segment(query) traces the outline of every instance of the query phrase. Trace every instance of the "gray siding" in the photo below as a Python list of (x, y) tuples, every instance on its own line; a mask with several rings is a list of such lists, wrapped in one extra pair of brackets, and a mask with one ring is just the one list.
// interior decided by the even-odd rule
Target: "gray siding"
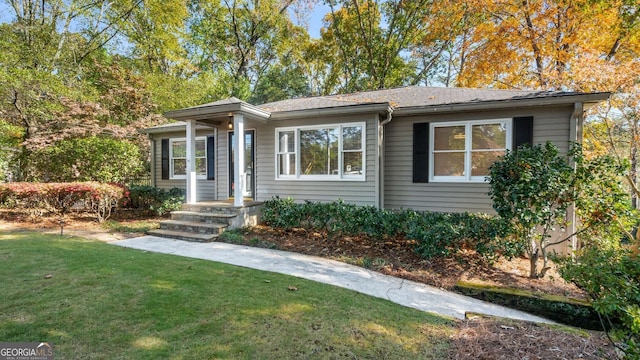
[(224, 200), (229, 199), (229, 187), (228, 183), (229, 177), (228, 178), (229, 166), (228, 142), (229, 130), (220, 128), (218, 131), (218, 136), (216, 149), (217, 149), (216, 165), (217, 195), (217, 200)]
[[(262, 201), (269, 199), (273, 196), (290, 197), (298, 201), (330, 201), (341, 199), (347, 202), (362, 205), (375, 205), (376, 194), (375, 189), (377, 131), (378, 121), (376, 114), (358, 116), (306, 119), (302, 120), (271, 121), (267, 124), (256, 127), (257, 200)], [(275, 132), (275, 128), (282, 127), (357, 122), (366, 122), (366, 170), (365, 181), (319, 181), (297, 180), (276, 180)]]
[(485, 183), (445, 183), (441, 182), (423, 183), (413, 183), (412, 171), (413, 145), (413, 122), (436, 122), (461, 120), (476, 120), (500, 118), (512, 118), (518, 116), (534, 116), (534, 143), (544, 143), (549, 140), (554, 142), (562, 152), (566, 152), (569, 146), (570, 118), (573, 107), (554, 107), (528, 111), (524, 110), (479, 112), (458, 114), (439, 114), (411, 117), (396, 117), (385, 129), (385, 158), (384, 171), (385, 175), (384, 190), (384, 207), (389, 209), (410, 208), (423, 211), (454, 212), (493, 212), (490, 199), (487, 194), (489, 186)]
[[(163, 180), (161, 175), (162, 167), (161, 144), (161, 139), (170, 138), (182, 138), (186, 136), (184, 132), (172, 132), (170, 133), (154, 135), (153, 139), (154, 145), (153, 147), (154, 151), (152, 172), (153, 171), (152, 177), (154, 184), (157, 188), (167, 189), (176, 188), (186, 189), (186, 180), (182, 179), (170, 180)], [(218, 176), (216, 172), (216, 180), (196, 179), (197, 189), (197, 201), (201, 201), (216, 200), (215, 195), (216, 184)], [(196, 136), (202, 136), (213, 135), (213, 129), (210, 131), (197, 131)], [(216, 139), (216, 152), (219, 152), (218, 139)], [(217, 164), (216, 166), (217, 170), (219, 168)]]

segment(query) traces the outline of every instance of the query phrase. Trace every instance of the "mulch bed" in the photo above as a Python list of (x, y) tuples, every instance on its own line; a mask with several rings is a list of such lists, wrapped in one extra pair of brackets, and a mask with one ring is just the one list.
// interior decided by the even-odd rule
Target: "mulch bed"
[(454, 344), (449, 355), (450, 359), (506, 360), (517, 359), (615, 359), (619, 357), (615, 349), (602, 333), (590, 332), (587, 337), (553, 329), (549, 327), (531, 323), (488, 319), (473, 319), (463, 321), (460, 326), (460, 330), (452, 339)]
[(338, 237), (331, 239), (320, 233), (301, 229), (281, 230), (263, 226), (250, 228), (244, 235), (248, 243), (255, 238), (275, 244), (279, 249), (311, 255), (330, 258), (343, 261), (347, 260), (368, 259), (375, 265), (372, 269), (386, 274), (424, 283), (446, 289), (451, 291), (458, 281), (481, 283), (486, 285), (507, 286), (530, 291), (567, 296), (578, 299), (585, 299), (585, 294), (573, 284), (565, 282), (553, 268), (544, 279), (528, 279), (529, 263), (528, 259), (522, 258), (513, 259), (509, 261), (502, 259), (493, 264), (489, 264), (472, 251), (461, 251), (454, 257), (442, 259), (423, 259), (413, 251), (415, 241), (400, 238), (396, 239), (378, 240), (362, 237)]

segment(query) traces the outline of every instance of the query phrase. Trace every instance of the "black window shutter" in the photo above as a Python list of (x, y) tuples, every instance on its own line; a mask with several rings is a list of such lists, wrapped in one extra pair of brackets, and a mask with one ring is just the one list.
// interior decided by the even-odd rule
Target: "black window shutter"
[(517, 149), (520, 145), (526, 144), (533, 145), (533, 116), (528, 116), (526, 117), (513, 117), (513, 124), (514, 127), (513, 132), (513, 149)]
[(429, 176), (429, 123), (413, 123), (413, 183), (427, 183)]
[(170, 161), (169, 156), (169, 139), (162, 139), (161, 142), (161, 153), (162, 163), (161, 178), (167, 181), (170, 177), (169, 171), (169, 165)]
[(207, 136), (207, 160), (206, 158), (207, 164), (207, 180), (215, 180), (215, 153), (214, 149), (215, 147), (215, 143), (214, 136)]

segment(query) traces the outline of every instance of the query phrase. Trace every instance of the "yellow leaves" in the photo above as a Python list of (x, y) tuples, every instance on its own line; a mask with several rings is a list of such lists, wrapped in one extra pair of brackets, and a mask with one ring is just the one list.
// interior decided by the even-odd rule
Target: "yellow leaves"
[[(596, 9), (591, 1), (550, 1), (500, 2), (477, 0), (460, 11), (475, 12), (471, 18), (481, 19), (477, 24), (468, 24), (467, 31), (469, 44), (464, 50), (464, 65), (460, 70), (459, 83), (466, 86), (494, 86), (550, 88), (595, 91), (612, 91), (638, 77), (637, 63), (639, 44), (638, 26), (623, 30), (621, 12), (622, 1), (598, 2)], [(618, 40), (619, 46), (614, 54), (615, 61), (608, 57)]]
[(590, 92), (597, 91), (612, 91), (610, 92), (624, 91), (635, 84), (640, 74), (640, 60), (635, 59), (625, 62), (618, 62), (608, 61), (600, 54), (593, 50), (584, 49), (583, 52), (572, 61), (573, 71), (567, 77), (564, 82), (566, 84), (577, 90)]

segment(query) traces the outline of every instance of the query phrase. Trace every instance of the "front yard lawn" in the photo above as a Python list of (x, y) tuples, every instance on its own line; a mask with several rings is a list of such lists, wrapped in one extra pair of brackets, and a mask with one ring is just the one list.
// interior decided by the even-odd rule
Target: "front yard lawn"
[(282, 275), (257, 271), (211, 262), (121, 248), (96, 241), (28, 232), (0, 233), (0, 342), (41, 341), (53, 342), (56, 359), (153, 359), (162, 358), (185, 359), (287, 359), (320, 358), (375, 359), (446, 358), (459, 324), (455, 322), (346, 290)]

